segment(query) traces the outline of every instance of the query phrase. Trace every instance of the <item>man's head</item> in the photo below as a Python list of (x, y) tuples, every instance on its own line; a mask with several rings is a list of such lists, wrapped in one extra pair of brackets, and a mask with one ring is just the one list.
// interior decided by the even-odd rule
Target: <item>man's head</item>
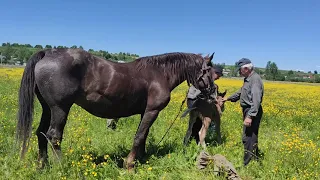
[(236, 65), (237, 69), (235, 70), (239, 71), (240, 75), (244, 77), (248, 77), (251, 73), (253, 70), (253, 66), (252, 62), (248, 59), (247, 58), (244, 58), (240, 59), (237, 63), (236, 61)]
[(214, 80), (218, 80), (219, 78), (223, 76), (223, 68), (222, 67), (217, 65), (213, 65), (212, 68), (212, 75)]

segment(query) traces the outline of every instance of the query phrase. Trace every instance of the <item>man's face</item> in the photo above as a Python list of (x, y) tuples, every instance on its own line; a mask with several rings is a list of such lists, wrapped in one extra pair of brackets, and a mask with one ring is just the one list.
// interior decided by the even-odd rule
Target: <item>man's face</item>
[(248, 77), (250, 73), (250, 70), (246, 67), (241, 67), (239, 71), (240, 75), (244, 77)]

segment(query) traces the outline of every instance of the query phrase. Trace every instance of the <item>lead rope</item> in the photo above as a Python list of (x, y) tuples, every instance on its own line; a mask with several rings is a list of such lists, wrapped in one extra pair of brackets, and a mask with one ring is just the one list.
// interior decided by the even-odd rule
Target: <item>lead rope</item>
[(157, 146), (161, 143), (164, 138), (172, 127), (178, 117), (182, 110), (184, 104), (187, 98), (188, 90), (184, 99), (181, 104), (179, 111), (174, 120), (170, 125), (166, 132), (161, 139), (157, 144)]

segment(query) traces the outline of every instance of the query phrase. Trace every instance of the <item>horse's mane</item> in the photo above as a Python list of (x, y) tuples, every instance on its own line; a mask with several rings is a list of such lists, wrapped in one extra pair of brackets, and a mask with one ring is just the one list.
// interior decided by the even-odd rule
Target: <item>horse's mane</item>
[(196, 69), (200, 69), (202, 65), (203, 59), (202, 55), (190, 53), (175, 52), (171, 52), (173, 53), (168, 53), (151, 56), (147, 56), (136, 59), (136, 66), (137, 70), (141, 70), (145, 68), (151, 67), (155, 67), (163, 71), (166, 76), (169, 77), (174, 74), (183, 71), (188, 73), (184, 74), (185, 78), (192, 83), (194, 83), (195, 78), (196, 73), (197, 75)]

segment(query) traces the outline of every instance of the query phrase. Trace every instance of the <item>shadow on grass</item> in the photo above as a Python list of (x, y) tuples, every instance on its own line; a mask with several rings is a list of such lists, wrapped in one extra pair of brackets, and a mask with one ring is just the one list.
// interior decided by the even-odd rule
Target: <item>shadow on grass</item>
[(98, 165), (98, 164), (112, 160), (119, 168), (123, 168), (124, 158), (129, 154), (130, 150), (123, 146), (119, 145), (118, 146), (113, 152), (104, 154), (102, 155), (98, 155), (94, 152), (90, 152), (97, 158), (93, 160), (94, 163)]
[[(146, 152), (143, 157), (141, 157), (137, 159), (140, 164), (145, 164), (151, 156), (154, 156), (158, 158), (164, 157), (168, 154), (176, 150), (178, 145), (177, 143), (164, 143), (163, 141), (163, 145), (156, 145), (158, 144), (152, 136), (149, 136), (147, 142), (147, 148)], [(130, 152), (131, 149), (121, 145), (118, 145), (118, 146), (113, 152), (104, 154), (105, 155), (99, 155), (95, 152), (89, 152), (95, 157), (97, 157), (92, 161), (97, 165), (101, 163), (106, 162), (111, 159), (118, 167), (119, 168), (124, 168), (124, 162)]]

